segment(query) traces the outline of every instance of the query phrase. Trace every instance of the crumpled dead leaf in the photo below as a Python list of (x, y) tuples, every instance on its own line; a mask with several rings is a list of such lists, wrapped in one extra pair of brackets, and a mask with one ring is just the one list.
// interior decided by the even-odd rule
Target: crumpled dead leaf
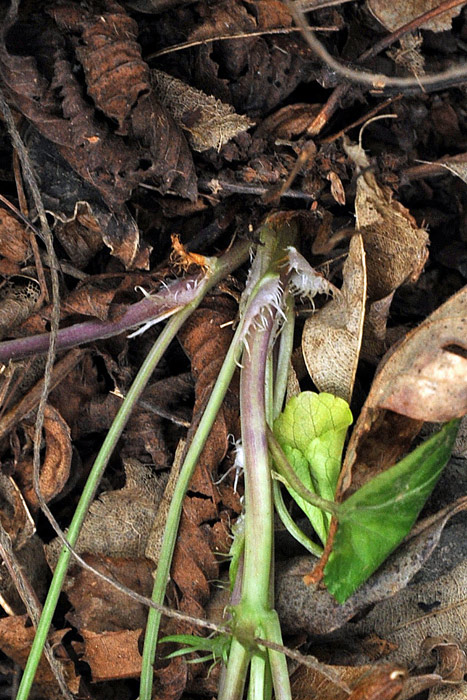
[[(432, 9), (436, 8), (439, 4), (438, 0), (406, 0), (402, 3), (391, 2), (391, 0), (367, 0), (367, 6), (375, 18), (390, 32), (392, 32), (424, 13)], [(441, 32), (451, 29), (452, 19), (460, 13), (462, 6), (458, 6), (445, 11), (440, 15), (427, 21), (421, 25), (420, 29), (428, 29), (435, 32)]]
[(344, 147), (348, 155), (356, 163), (358, 171), (362, 171), (357, 180), (357, 189), (355, 203), (356, 226), (363, 237), (367, 263), (368, 296), (371, 301), (385, 297), (406, 281), (415, 282), (421, 273), (428, 256), (427, 244), (429, 239), (425, 230), (418, 227), (414, 219), (406, 208), (393, 198), (393, 192), (389, 187), (379, 185), (374, 174), (370, 168), (370, 163), (362, 147), (353, 144), (345, 137)]
[(0, 287), (0, 337), (11, 331), (14, 327), (19, 325), (29, 317), (35, 309), (38, 300), (40, 296), (40, 286), (37, 280), (21, 275), (15, 275)]
[[(45, 446), (45, 455), (40, 468), (39, 482), (42, 496), (47, 503), (62, 491), (69, 477), (72, 457), (72, 448), (70, 430), (64, 419), (52, 405), (48, 404), (45, 406), (43, 427)], [(33, 458), (31, 453), (21, 457), (16, 468), (17, 477), (24, 497), (30, 507), (36, 509), (40, 506), (33, 484)], [(33, 438), (33, 425), (26, 427), (27, 432), (31, 433), (30, 437)]]
[[(25, 666), (35, 634), (35, 628), (30, 624), (28, 615), (6, 617), (0, 620), (0, 648), (4, 654), (15, 661), (21, 668)], [(49, 639), (66, 670), (68, 687), (73, 694), (78, 694), (80, 679), (76, 674), (74, 663), (68, 656), (61, 644), (62, 639), (70, 629), (64, 629), (53, 632)], [(51, 698), (60, 697), (57, 683), (46, 658), (42, 656), (34, 679), (46, 696)]]
[(336, 293), (333, 299), (306, 320), (302, 337), (302, 351), (308, 371), (319, 391), (328, 392), (342, 398), (350, 403), (361, 346), (366, 298), (366, 280), (365, 257), (362, 236), (356, 235), (351, 238), (348, 257), (343, 269), (343, 283), (340, 293)]
[(467, 346), (465, 323), (467, 316), (467, 287), (464, 287), (434, 312), (419, 326), (413, 330), (394, 348), (390, 350), (382, 361), (367, 398), (351, 435), (338, 485), (338, 494), (350, 493), (375, 475), (398, 461), (420, 429), (423, 421), (431, 420), (441, 422), (463, 416), (467, 410), (467, 361), (463, 355)]
[[(95, 632), (139, 629), (145, 626), (147, 618), (147, 607), (123, 593), (79, 565), (73, 565), (68, 575), (64, 589), (74, 610), (67, 614), (67, 620), (80, 631)], [(149, 561), (143, 558), (121, 558), (90, 554), (85, 554), (84, 558), (89, 565), (106, 575), (117, 580), (141, 595), (150, 597), (153, 584), (152, 571), (153, 567)]]
[(151, 77), (158, 99), (163, 106), (167, 108), (177, 125), (187, 133), (188, 142), (194, 150), (202, 152), (211, 148), (219, 149), (231, 139), (255, 124), (245, 116), (236, 113), (232, 106), (222, 102), (214, 97), (192, 87), (182, 81), (154, 68), (151, 72)]

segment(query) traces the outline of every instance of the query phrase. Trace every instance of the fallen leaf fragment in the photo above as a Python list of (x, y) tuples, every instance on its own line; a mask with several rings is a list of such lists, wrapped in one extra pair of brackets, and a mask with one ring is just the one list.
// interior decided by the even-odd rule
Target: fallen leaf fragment
[(363, 237), (367, 267), (368, 298), (372, 301), (386, 297), (406, 281), (415, 282), (421, 273), (428, 256), (427, 244), (429, 239), (426, 231), (418, 226), (408, 210), (393, 198), (393, 192), (389, 187), (379, 185), (374, 174), (370, 168), (370, 163), (361, 146), (352, 145), (349, 140), (344, 139), (344, 148), (351, 159), (356, 163), (357, 171), (362, 171), (357, 180), (357, 189), (355, 203), (356, 226)]
[[(376, 19), (390, 32), (394, 31), (422, 14), (439, 6), (439, 0), (406, 0), (402, 3), (395, 3), (388, 0), (367, 0), (367, 6)], [(422, 24), (420, 28), (424, 29), (428, 29), (434, 32), (441, 32), (451, 29), (452, 19), (460, 13), (462, 6), (457, 6), (446, 11), (436, 17), (429, 20)]]
[(319, 391), (328, 392), (350, 402), (352, 394), (362, 338), (366, 298), (366, 279), (365, 256), (362, 236), (356, 235), (351, 238), (348, 257), (343, 270), (343, 283), (341, 291), (331, 300), (308, 319), (305, 323), (302, 338), (302, 350), (308, 371)]
[(160, 102), (171, 114), (176, 124), (186, 132), (188, 140), (192, 148), (197, 151), (203, 151), (213, 148), (218, 150), (231, 139), (251, 127), (254, 123), (245, 116), (236, 113), (233, 107), (197, 89), (191, 87), (182, 81), (158, 70), (152, 70), (151, 76), (155, 91)]
[(459, 291), (426, 319), (423, 323), (408, 334), (404, 340), (387, 359), (376, 378), (367, 401), (368, 407), (391, 410), (418, 420), (447, 421), (455, 417), (462, 417), (467, 411), (467, 359), (464, 354), (467, 349), (467, 285)]
[[(22, 668), (25, 666), (35, 634), (35, 628), (29, 625), (28, 614), (19, 616), (7, 617), (0, 620), (0, 650), (10, 658)], [(70, 629), (63, 629), (53, 633), (49, 639), (57, 655), (62, 657), (61, 661), (64, 665), (69, 689), (73, 693), (77, 693), (79, 689), (80, 678), (75, 673), (74, 664), (61, 646), (61, 640)], [(53, 697), (58, 690), (57, 683), (46, 658), (42, 655), (34, 681), (41, 687), (48, 697)]]
[(84, 641), (84, 653), (82, 659), (90, 665), (93, 682), (99, 682), (113, 680), (119, 680), (127, 678), (136, 678), (140, 676), (141, 672), (142, 659), (138, 644), (144, 629), (126, 630), (95, 632), (88, 630), (81, 630)]

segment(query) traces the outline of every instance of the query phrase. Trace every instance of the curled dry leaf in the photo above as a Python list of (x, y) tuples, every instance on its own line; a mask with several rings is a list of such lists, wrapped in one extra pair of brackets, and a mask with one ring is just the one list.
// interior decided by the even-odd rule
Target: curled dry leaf
[(374, 476), (395, 463), (408, 449), (414, 437), (418, 434), (423, 421), (434, 421), (441, 422), (463, 416), (467, 410), (467, 360), (463, 355), (467, 346), (467, 338), (465, 329), (467, 316), (467, 287), (464, 287), (434, 312), (418, 327), (413, 330), (383, 358), (367, 399), (359, 416), (349, 442), (338, 486), (338, 493), (348, 495)]
[(467, 671), (467, 662), (466, 655), (459, 642), (451, 635), (447, 634), (443, 636), (431, 637), (427, 637), (422, 644), (421, 653), (436, 655), (437, 660), (437, 664), (434, 672), (440, 675), (445, 683), (458, 684), (462, 682)]
[(10, 537), (14, 548), (19, 549), (31, 538), (35, 531), (35, 524), (21, 492), (12, 477), (7, 475), (0, 471), (0, 497), (2, 505), (0, 512), (0, 517), (4, 528)]
[(24, 225), (21, 223), (5, 209), (0, 208), (0, 255), (14, 262), (19, 263), (24, 262), (31, 252), (29, 239), (29, 235)]
[(126, 134), (128, 130), (128, 118), (133, 107), (140, 97), (150, 92), (149, 70), (141, 55), (141, 48), (137, 41), (138, 29), (137, 23), (127, 15), (122, 6), (113, 0), (107, 0), (104, 4), (105, 10), (96, 16), (89, 14), (81, 7), (66, 5), (56, 6), (49, 11), (60, 26), (80, 34), (80, 39), (76, 43), (76, 54), (83, 67), (86, 80), (88, 93), (102, 112), (118, 122), (119, 133)]
[[(47, 503), (62, 491), (69, 478), (72, 455), (72, 447), (69, 427), (57, 410), (51, 404), (45, 407), (43, 428), (45, 447), (45, 456), (40, 469), (39, 482), (42, 496)], [(20, 459), (16, 470), (23, 494), (29, 506), (36, 509), (40, 506), (33, 484), (33, 459), (31, 454)], [(34, 428), (28, 429), (32, 439)]]
[[(22, 668), (25, 666), (35, 634), (35, 628), (30, 624), (28, 615), (5, 617), (0, 620), (0, 650), (10, 658)], [(68, 687), (73, 694), (78, 693), (80, 680), (76, 674), (73, 661), (69, 659), (61, 644), (62, 639), (70, 629), (54, 631), (49, 640), (54, 648), (55, 652), (61, 659), (66, 671)], [(36, 675), (35, 680), (45, 697), (60, 697), (57, 683), (47, 660), (43, 654), (40, 661)]]
[(331, 666), (330, 668), (338, 672), (342, 679), (349, 684), (352, 690), (350, 695), (313, 670), (302, 666), (292, 677), (292, 692), (293, 700), (393, 700), (398, 696), (404, 686), (407, 675), (405, 669), (395, 665), (384, 664), (378, 667), (366, 666)]
[[(439, 0), (407, 0), (402, 3), (396, 3), (389, 0), (367, 0), (367, 7), (374, 16), (390, 33), (414, 19), (420, 15), (439, 6)], [(428, 29), (435, 32), (441, 32), (451, 29), (452, 19), (460, 13), (462, 6), (457, 6), (446, 11), (434, 18), (427, 21), (421, 25), (421, 29)]]
[(350, 402), (352, 393), (362, 337), (366, 295), (366, 271), (362, 237), (356, 234), (351, 240), (348, 257), (343, 270), (343, 283), (341, 291), (329, 302), (309, 318), (305, 323), (302, 339), (302, 350), (308, 371), (319, 391), (331, 393)]
[(372, 301), (385, 297), (406, 281), (415, 282), (421, 273), (428, 256), (428, 235), (424, 229), (419, 228), (408, 210), (393, 198), (393, 192), (389, 187), (379, 185), (362, 148), (352, 144), (346, 138), (343, 144), (348, 155), (357, 164), (357, 169), (362, 171), (357, 180), (357, 189), (355, 203), (355, 211), (357, 227), (363, 237), (367, 266), (368, 297)]
[(223, 145), (243, 131), (255, 124), (245, 116), (236, 113), (233, 107), (201, 91), (191, 87), (185, 83), (161, 71), (153, 70), (151, 76), (155, 91), (160, 102), (169, 111), (177, 125), (186, 132), (189, 143), (194, 150), (202, 152), (211, 148), (219, 150)]
[(405, 415), (417, 420), (446, 421), (463, 416), (467, 411), (467, 361), (465, 354), (467, 347), (467, 287), (464, 287), (434, 312), (417, 328), (411, 331), (387, 359), (376, 378), (367, 401), (368, 407), (386, 409)]

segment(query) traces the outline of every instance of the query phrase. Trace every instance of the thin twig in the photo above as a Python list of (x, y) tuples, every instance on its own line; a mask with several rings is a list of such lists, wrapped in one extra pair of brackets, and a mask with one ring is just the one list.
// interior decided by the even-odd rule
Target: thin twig
[(358, 119), (338, 132), (320, 141), (323, 144), (331, 143), (341, 137), (349, 131), (370, 119), (388, 106), (398, 101), (403, 97), (400, 93), (399, 95), (387, 99)]
[[(303, 31), (303, 35), (311, 49), (325, 64), (339, 75), (351, 82), (367, 85), (379, 90), (389, 87), (397, 87), (401, 88), (416, 87), (421, 88), (435, 84), (441, 81), (456, 78), (465, 78), (467, 82), (467, 65), (461, 65), (429, 75), (420, 76), (416, 78), (406, 77), (392, 77), (384, 74), (362, 71), (346, 66), (332, 56), (309, 28), (302, 13), (291, 1), (287, 0), (287, 4), (297, 24)], [(446, 4), (457, 5), (466, 4), (465, 0), (446, 0)], [(430, 13), (423, 13), (422, 18)], [(443, 8), (443, 11), (450, 8)]]
[[(236, 40), (267, 35), (287, 34), (301, 31), (300, 27), (280, 27), (250, 32), (245, 32), (234, 34), (230, 34), (218, 35), (197, 40), (188, 41), (175, 45), (167, 47), (148, 55), (145, 59), (147, 61), (172, 53), (184, 50), (211, 42), (217, 41)], [(313, 27), (313, 31), (334, 32), (341, 30), (336, 25), (329, 27)]]

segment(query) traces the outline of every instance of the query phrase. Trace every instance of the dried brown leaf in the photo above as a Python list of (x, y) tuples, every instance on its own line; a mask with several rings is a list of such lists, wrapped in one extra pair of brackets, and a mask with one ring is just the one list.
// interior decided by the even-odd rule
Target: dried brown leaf
[[(124, 465), (127, 480), (124, 489), (103, 493), (91, 506), (76, 545), (77, 552), (81, 554), (85, 552), (116, 557), (135, 557), (144, 556), (146, 544), (154, 517), (165, 483), (165, 478), (155, 474), (150, 468), (134, 459), (128, 459)], [(46, 546), (46, 554), (50, 565), (54, 567), (62, 544), (57, 538)]]
[[(25, 666), (35, 634), (35, 628), (29, 624), (28, 615), (5, 617), (0, 620), (0, 649), (10, 658), (22, 668)], [(60, 657), (64, 665), (69, 689), (73, 693), (77, 693), (79, 689), (79, 678), (75, 672), (74, 664), (67, 656), (61, 644), (61, 640), (69, 630), (65, 629), (53, 632), (49, 640)], [(35, 678), (36, 682), (50, 699), (62, 697), (58, 690), (58, 686), (46, 658), (42, 655)]]
[(465, 327), (467, 316), (467, 286), (452, 297), (409, 334), (383, 358), (367, 398), (351, 435), (339, 481), (338, 493), (351, 492), (381, 471), (396, 463), (408, 449), (412, 440), (416, 436), (424, 420), (447, 421), (455, 417), (461, 417), (467, 412), (467, 360), (462, 355), (467, 346)]
[(308, 371), (319, 391), (329, 392), (350, 402), (352, 393), (362, 337), (366, 297), (365, 257), (362, 238), (359, 234), (351, 239), (348, 258), (343, 269), (343, 285), (340, 293), (336, 293), (333, 299), (309, 318), (305, 323), (302, 338), (302, 349)]
[[(135, 630), (145, 626), (147, 618), (147, 607), (118, 590), (89, 571), (75, 564), (71, 569), (64, 589), (73, 607), (73, 611), (67, 615), (68, 621), (80, 631), (95, 632), (126, 630)], [(150, 597), (153, 585), (152, 570), (151, 563), (143, 558), (125, 558), (109, 557), (85, 553), (84, 558), (89, 565), (109, 577), (113, 578), (141, 595)]]
[(20, 222), (6, 210), (0, 208), (0, 247), (1, 255), (6, 258), (17, 263), (23, 263), (31, 253), (29, 235), (24, 225)]
[(133, 107), (140, 97), (150, 92), (149, 70), (141, 55), (141, 48), (137, 41), (138, 25), (133, 19), (129, 17), (121, 5), (113, 0), (105, 0), (104, 10), (94, 15), (72, 5), (57, 6), (49, 11), (61, 28), (71, 30), (79, 34), (80, 38), (76, 45), (76, 54), (83, 67), (87, 85), (87, 90), (97, 107), (105, 114), (118, 122), (119, 129), (118, 133), (126, 134), (128, 130), (128, 118)]
[[(371, 12), (388, 31), (392, 32), (424, 13), (439, 6), (439, 0), (407, 0), (403, 3), (396, 3), (385, 0), (367, 0), (367, 6)], [(445, 11), (440, 15), (427, 21), (421, 25), (421, 29), (428, 29), (435, 32), (445, 31), (451, 29), (452, 19), (458, 15), (462, 9), (460, 5)]]
[(129, 678), (138, 678), (141, 673), (142, 659), (139, 649), (139, 641), (144, 629), (96, 632), (85, 629), (80, 632), (84, 640), (84, 652), (81, 659), (90, 665), (93, 682), (99, 682)]
[(418, 227), (414, 219), (406, 208), (394, 199), (392, 190), (386, 186), (379, 185), (373, 173), (369, 168), (370, 164), (362, 148), (351, 144), (347, 139), (345, 145), (346, 152), (363, 172), (358, 176), (355, 209), (357, 228), (363, 236), (367, 264), (368, 298), (373, 301), (387, 296), (405, 282), (415, 282), (421, 273), (428, 256), (428, 236), (425, 230)]
[(208, 95), (161, 71), (153, 70), (151, 74), (152, 82), (159, 101), (169, 111), (177, 125), (186, 132), (188, 140), (192, 148), (197, 151), (203, 151), (213, 148), (218, 150), (231, 139), (255, 124), (246, 117), (236, 113), (232, 106), (224, 103), (212, 96)]
[(331, 681), (312, 669), (301, 666), (292, 678), (292, 694), (293, 700), (392, 700), (397, 697), (405, 683), (406, 671), (399, 666), (391, 665), (382, 665), (375, 668), (371, 666), (330, 666), (330, 668), (338, 673), (343, 680), (354, 689), (350, 695), (343, 690), (335, 686)]
[[(39, 482), (42, 496), (47, 503), (62, 491), (69, 478), (72, 455), (72, 450), (70, 430), (67, 424), (57, 410), (49, 404), (45, 406), (43, 427), (45, 446), (45, 455), (40, 469)], [(16, 469), (17, 477), (26, 501), (31, 508), (36, 509), (40, 506), (33, 484), (33, 459), (31, 454), (20, 459)], [(31, 435), (33, 439), (33, 429), (30, 429)]]
[(434, 312), (418, 327), (409, 333), (383, 364), (374, 382), (366, 404), (373, 409), (388, 409), (418, 420), (447, 421), (455, 417), (462, 417), (467, 411), (467, 360), (464, 354), (467, 349), (467, 287), (464, 287)]

